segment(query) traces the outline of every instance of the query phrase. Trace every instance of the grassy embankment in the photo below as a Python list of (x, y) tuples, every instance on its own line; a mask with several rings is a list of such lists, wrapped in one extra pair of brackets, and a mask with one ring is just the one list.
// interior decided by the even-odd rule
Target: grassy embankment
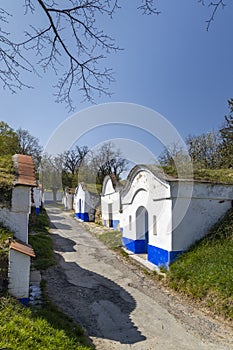
[(170, 287), (199, 302), (201, 306), (207, 308), (214, 313), (230, 320), (233, 320), (233, 266), (232, 262), (233, 256), (233, 210), (229, 210), (226, 214), (223, 219), (212, 228), (207, 236), (195, 245), (172, 264), (167, 276), (167, 280)]
[[(233, 184), (233, 169), (226, 169), (220, 168), (222, 169), (212, 169), (198, 168), (194, 167), (193, 170), (193, 178), (194, 180), (205, 181), (209, 181), (215, 183), (224, 183)], [(174, 167), (168, 166), (163, 166), (162, 168), (165, 173), (173, 177), (177, 178), (177, 171)]]
[[(46, 296), (45, 282), (42, 283), (43, 297), (43, 304), (41, 309), (32, 307), (26, 308), (13, 298), (8, 295), (4, 295), (0, 297), (0, 348), (5, 348), (13, 350), (23, 349), (24, 350), (32, 349), (45, 350), (52, 350), (56, 349), (63, 350), (86, 350), (90, 349), (87, 342), (83, 329), (62, 313), (50, 302)], [(30, 231), (34, 234), (29, 236), (29, 240), (35, 250), (37, 257), (34, 262), (34, 266), (39, 269), (45, 269), (55, 263), (54, 252), (53, 254), (51, 238), (49, 236), (49, 222), (45, 211), (40, 215), (36, 217), (33, 210), (30, 225)], [(0, 233), (1, 239), (4, 243), (11, 233), (4, 229)]]

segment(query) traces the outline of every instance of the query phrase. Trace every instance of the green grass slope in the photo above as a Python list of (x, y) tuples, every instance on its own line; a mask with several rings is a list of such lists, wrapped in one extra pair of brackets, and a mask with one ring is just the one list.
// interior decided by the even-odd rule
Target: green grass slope
[(80, 334), (80, 331), (72, 321), (66, 319), (63, 315), (59, 317), (57, 312), (55, 313), (56, 319), (56, 323), (52, 318), (53, 314), (51, 310), (47, 311), (39, 310), (38, 312), (34, 312), (29, 308), (25, 307), (11, 297), (2, 297), (0, 300), (0, 348), (15, 350), (19, 349), (24, 350), (32, 349), (35, 350), (52, 350), (56, 349), (63, 350), (87, 350), (91, 348), (80, 344), (80, 337), (84, 336)]
[(226, 214), (223, 219), (212, 228), (207, 236), (191, 248), (188, 252), (184, 254), (172, 264), (167, 276), (169, 285), (176, 290), (200, 302), (203, 306), (209, 308), (212, 312), (233, 321), (233, 210), (229, 210)]

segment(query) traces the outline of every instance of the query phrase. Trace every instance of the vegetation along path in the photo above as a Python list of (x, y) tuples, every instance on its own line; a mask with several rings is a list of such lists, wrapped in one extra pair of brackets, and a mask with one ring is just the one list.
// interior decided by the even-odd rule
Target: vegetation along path
[(208, 317), (181, 298), (149, 278), (135, 265), (128, 262), (114, 252), (107, 249), (105, 245), (84, 229), (84, 225), (71, 217), (70, 213), (66, 213), (55, 207), (48, 207), (47, 212), (53, 225), (51, 231), (58, 264), (44, 272), (44, 277), (47, 282), (48, 297), (67, 314), (83, 325), (96, 349), (107, 350), (113, 349), (156, 350), (188, 350), (220, 350), (233, 348), (233, 334), (230, 327)]

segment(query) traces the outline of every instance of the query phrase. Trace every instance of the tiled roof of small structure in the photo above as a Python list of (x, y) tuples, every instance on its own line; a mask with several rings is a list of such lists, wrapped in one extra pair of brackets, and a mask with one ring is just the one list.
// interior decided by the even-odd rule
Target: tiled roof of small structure
[(27, 245), (24, 243), (19, 242), (14, 240), (11, 244), (10, 247), (10, 249), (12, 249), (21, 253), (27, 255), (31, 257), (35, 257), (36, 256), (34, 251), (31, 246)]
[(34, 187), (36, 186), (36, 179), (35, 174), (34, 163), (32, 157), (27, 155), (17, 154), (13, 156), (13, 160), (15, 171), (15, 176), (14, 185), (22, 185)]

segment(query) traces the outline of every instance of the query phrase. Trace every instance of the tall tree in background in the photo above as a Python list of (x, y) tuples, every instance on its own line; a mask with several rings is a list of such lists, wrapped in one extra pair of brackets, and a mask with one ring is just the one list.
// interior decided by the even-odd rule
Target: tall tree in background
[(195, 167), (198, 168), (203, 168), (210, 169), (217, 168), (221, 166), (221, 155), (219, 151), (220, 143), (220, 137), (218, 132), (211, 131), (197, 136), (189, 135), (186, 139), (186, 143), (188, 147), (189, 154), (192, 160)]
[(229, 99), (228, 103), (230, 110), (230, 114), (227, 116), (225, 116), (225, 122), (223, 126), (220, 130), (221, 137), (222, 141), (221, 145), (222, 165), (223, 167), (232, 168), (233, 166), (233, 99)]
[(60, 189), (61, 192), (63, 188), (62, 185), (62, 158), (58, 156), (56, 157), (47, 154), (43, 154), (43, 156), (41, 160), (40, 169), (40, 182), (42, 185), (42, 191), (49, 190), (53, 191), (53, 199), (55, 203), (57, 200), (57, 193)]
[(118, 181), (123, 172), (127, 170), (128, 161), (121, 156), (121, 152), (119, 149), (115, 150), (113, 142), (106, 142), (93, 153), (91, 158), (91, 162), (90, 166), (92, 167), (95, 178), (96, 183), (102, 184), (103, 180), (106, 175), (114, 174)]
[[(58, 78), (56, 85), (56, 97), (58, 102), (64, 102), (73, 110), (73, 90), (78, 89), (84, 98), (91, 101), (101, 94), (111, 94), (108, 88), (109, 84), (114, 80), (111, 68), (104, 67), (102, 62), (106, 55), (119, 49), (112, 38), (100, 28), (100, 23), (103, 23), (103, 16), (113, 16), (114, 12), (120, 8), (120, 0), (67, 0), (62, 2), (50, 0), (23, 0), (22, 5), (23, 12), (35, 20), (24, 30), (25, 36), (15, 41), (14, 33), (9, 33), (8, 24), (12, 17), (5, 8), (0, 8), (0, 80), (3, 86), (14, 92), (24, 87), (29, 87), (22, 76), (26, 72), (38, 73), (39, 68), (44, 72), (52, 70)], [(214, 2), (210, 0), (196, 0), (204, 5), (209, 5), (211, 14), (207, 24), (207, 31), (219, 8), (224, 8), (227, 0), (219, 0)], [(156, 5), (156, 0), (140, 0), (138, 9), (145, 14), (159, 14)], [(32, 51), (39, 60), (34, 64), (27, 51)], [(38, 25), (38, 18), (42, 20)], [(17, 22), (17, 17), (12, 18)], [(25, 22), (20, 19), (21, 24)]]
[(18, 138), (17, 134), (8, 124), (3, 121), (0, 121), (0, 156), (7, 155), (12, 155), (16, 153), (18, 148)]
[(81, 166), (83, 170), (87, 162), (86, 161), (87, 156), (89, 152), (89, 150), (87, 146), (75, 146), (75, 148), (71, 150), (69, 150), (65, 152), (61, 155), (63, 172), (62, 173), (63, 186), (65, 187), (69, 187), (73, 188), (76, 187), (79, 181), (79, 170)]
[(71, 150), (64, 152), (63, 157), (63, 169), (67, 172), (71, 173), (73, 175), (77, 174), (79, 169), (79, 168), (84, 160), (89, 151), (88, 147), (86, 146), (75, 146), (75, 148)]
[(21, 128), (19, 128), (16, 132), (18, 139), (18, 148), (17, 153), (28, 155), (32, 156), (34, 161), (36, 170), (38, 169), (41, 159), (42, 152), (42, 148), (39, 144), (39, 140), (35, 137), (30, 134), (28, 130), (25, 130)]
[(189, 177), (190, 175), (190, 171), (193, 169), (190, 169), (190, 159), (184, 146), (178, 142), (172, 144), (168, 147), (165, 147), (161, 154), (159, 155), (158, 160), (159, 165), (161, 165), (166, 173), (172, 176)]

